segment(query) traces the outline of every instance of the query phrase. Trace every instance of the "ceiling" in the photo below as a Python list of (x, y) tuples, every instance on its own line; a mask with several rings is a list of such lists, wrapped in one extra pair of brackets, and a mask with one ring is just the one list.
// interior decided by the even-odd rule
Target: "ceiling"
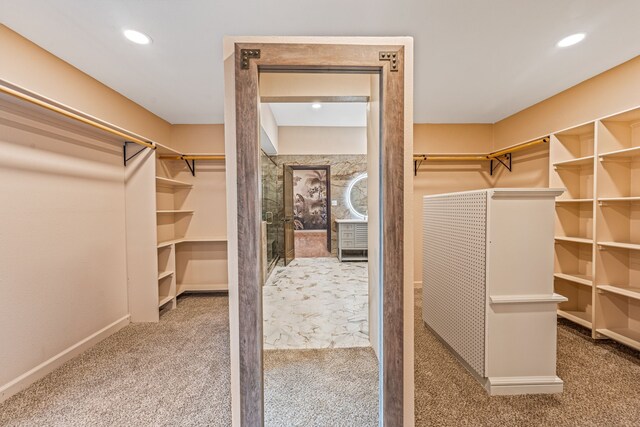
[[(172, 123), (223, 123), (223, 83), (222, 40), (224, 35), (413, 36), (415, 43), (414, 120), (419, 123), (481, 123), (494, 122), (640, 54), (640, 1), (636, 0), (327, 0), (164, 0), (0, 0), (0, 22)], [(148, 46), (136, 46), (122, 38), (122, 28), (133, 28), (149, 34), (155, 42)], [(560, 38), (576, 32), (587, 32), (586, 40), (576, 46), (560, 49), (554, 45)]]
[(275, 119), (278, 126), (310, 126), (333, 127), (367, 127), (367, 104), (355, 102), (333, 102), (331, 103), (322, 103), (320, 109), (315, 109), (312, 107), (313, 103), (269, 103)]

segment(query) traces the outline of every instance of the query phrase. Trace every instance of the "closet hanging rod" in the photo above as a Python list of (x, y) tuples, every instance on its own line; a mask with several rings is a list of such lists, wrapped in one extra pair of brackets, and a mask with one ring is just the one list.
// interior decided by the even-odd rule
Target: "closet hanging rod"
[(470, 155), (462, 154), (458, 155), (452, 154), (416, 154), (413, 156), (414, 160), (447, 161), (469, 161), (488, 160), (508, 154), (526, 149), (536, 145), (549, 142), (549, 137), (545, 137), (519, 144), (500, 150), (480, 155)]
[(166, 155), (162, 155), (159, 159), (168, 160), (225, 160), (225, 155), (186, 155), (176, 156)]
[(490, 152), (485, 155), (471, 154), (461, 154), (457, 155), (449, 154), (414, 154), (413, 158), (414, 164), (414, 176), (417, 176), (418, 169), (424, 161), (482, 161), (486, 160), (490, 161), (490, 174), (493, 175), (495, 162), (496, 167), (503, 165), (507, 170), (512, 171), (512, 153), (526, 149), (541, 144), (550, 142), (550, 137), (544, 137), (538, 139), (522, 143), (496, 151)]
[(34, 94), (27, 93), (25, 89), (19, 90), (9, 87), (5, 81), (0, 80), (0, 92), (14, 97), (62, 115), (69, 118), (99, 129), (122, 138), (127, 142), (132, 142), (151, 149), (156, 149), (154, 142), (146, 141), (130, 134), (125, 133), (92, 119), (85, 117), (79, 112), (69, 109), (65, 109), (45, 100), (47, 98), (41, 99)]

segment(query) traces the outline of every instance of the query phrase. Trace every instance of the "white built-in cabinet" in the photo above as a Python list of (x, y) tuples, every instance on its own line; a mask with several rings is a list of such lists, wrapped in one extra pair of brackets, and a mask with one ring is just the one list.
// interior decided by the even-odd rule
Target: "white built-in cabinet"
[(594, 339), (610, 338), (634, 348), (640, 350), (640, 108), (591, 122), (551, 135), (550, 148), (550, 187), (566, 187), (566, 193), (556, 201), (555, 250), (555, 290), (569, 299), (559, 306), (558, 315), (590, 329)]

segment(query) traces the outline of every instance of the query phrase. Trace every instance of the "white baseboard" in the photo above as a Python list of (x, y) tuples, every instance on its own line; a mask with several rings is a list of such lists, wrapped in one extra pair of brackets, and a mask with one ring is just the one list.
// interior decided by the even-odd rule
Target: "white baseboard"
[(421, 289), (422, 287), (422, 281), (415, 281), (413, 282), (414, 286), (414, 289)]
[(6, 384), (0, 387), (0, 403), (26, 388), (38, 380), (44, 377), (62, 365), (69, 360), (85, 351), (104, 339), (126, 326), (130, 323), (130, 315), (127, 315), (114, 322), (70, 347)]
[(533, 376), (529, 377), (489, 377), (484, 385), (489, 395), (493, 396), (500, 395), (541, 394), (561, 393), (563, 390), (563, 382), (558, 376)]

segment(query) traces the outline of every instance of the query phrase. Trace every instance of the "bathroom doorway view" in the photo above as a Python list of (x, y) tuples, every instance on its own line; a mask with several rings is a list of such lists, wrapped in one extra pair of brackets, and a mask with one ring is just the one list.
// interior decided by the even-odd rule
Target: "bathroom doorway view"
[(367, 153), (370, 140), (378, 135), (367, 128), (379, 122), (370, 123), (371, 103), (377, 101), (377, 95), (371, 96), (371, 87), (378, 88), (377, 77), (370, 74), (322, 74), (264, 73), (260, 75), (261, 113), (261, 143), (263, 236), (263, 324), (265, 425), (378, 425), (379, 368), (377, 342), (371, 333), (369, 309), (377, 309), (377, 286), (369, 279), (367, 170), (371, 167)]

